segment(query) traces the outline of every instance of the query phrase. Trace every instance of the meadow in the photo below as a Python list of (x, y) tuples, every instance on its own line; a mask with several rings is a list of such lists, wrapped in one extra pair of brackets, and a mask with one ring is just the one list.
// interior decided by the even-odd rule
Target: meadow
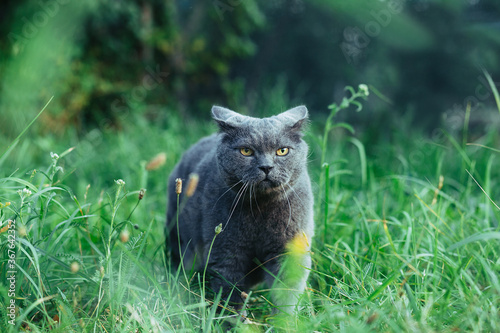
[(468, 107), (457, 131), (437, 128), (431, 135), (413, 126), (411, 119), (401, 119), (368, 132), (339, 121), (341, 115), (363, 107), (364, 89), (346, 90), (347, 98), (330, 107), (330, 117), (323, 119), (311, 112), (311, 124), (305, 139), (310, 144), (309, 171), (314, 184), (316, 233), (313, 243), (313, 266), (298, 316), (270, 315), (273, 307), (265, 285), (252, 292), (247, 303), (249, 320), (245, 323), (231, 319), (231, 309), (217, 310), (219, 297), (203, 287), (203, 272), (187, 272), (187, 276), (175, 273), (164, 251), (164, 229), (166, 202), (166, 178), (186, 148), (217, 128), (206, 119), (183, 119), (172, 110), (153, 122), (137, 113), (130, 113), (122, 122), (122, 128), (109, 127), (91, 130), (83, 135), (71, 130), (63, 136), (36, 127), (38, 119), (14, 140), (2, 139), (0, 163), (0, 273), (1, 283), (0, 332), (218, 332), (228, 328), (231, 321), (233, 331), (250, 332), (284, 331), (289, 332), (500, 332), (500, 208), (499, 130), (493, 123), (470, 128), (476, 113)]

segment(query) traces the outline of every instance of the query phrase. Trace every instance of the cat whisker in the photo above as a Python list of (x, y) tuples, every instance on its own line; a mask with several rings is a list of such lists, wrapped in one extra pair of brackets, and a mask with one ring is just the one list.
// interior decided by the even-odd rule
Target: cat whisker
[[(251, 190), (252, 184), (253, 183), (248, 182), (247, 185), (244, 190), (240, 199), (242, 198), (246, 198), (247, 196), (247, 191)], [(240, 214), (242, 209), (243, 209), (243, 204), (240, 208)]]
[(253, 218), (255, 219), (255, 216), (253, 212), (252, 199), (252, 193), (254, 188), (254, 184), (252, 184), (254, 183), (250, 184), (249, 195), (250, 207), (250, 211), (251, 213)]
[(238, 192), (234, 200), (233, 201), (232, 209), (230, 214), (224, 226), (223, 230), (225, 230), (241, 198), (245, 192), (248, 187), (249, 183), (247, 181)]
[(260, 215), (262, 215), (262, 212), (259, 206), (256, 193), (256, 186), (253, 187), (254, 193), (254, 199), (258, 210)]
[(214, 210), (219, 200), (226, 194), (236, 186), (244, 181), (242, 180), (239, 181), (229, 188), (218, 198), (213, 206), (212, 211)]
[(289, 226), (292, 218), (292, 213), (290, 201), (283, 185), (281, 184), (280, 184), (281, 186), (286, 199), (287, 199), (287, 201), (289, 209), (289, 217), (287, 225), (285, 230), (288, 229)]
[(231, 210), (234, 211), (234, 206), (235, 208), (239, 200), (239, 196), (243, 193), (244, 188), (246, 184), (245, 182), (242, 187), (238, 190), (235, 196), (231, 205)]
[(304, 207), (305, 205), (302, 199), (297, 193), (293, 187), (288, 184), (286, 184), (292, 191), (296, 196), (302, 204)]

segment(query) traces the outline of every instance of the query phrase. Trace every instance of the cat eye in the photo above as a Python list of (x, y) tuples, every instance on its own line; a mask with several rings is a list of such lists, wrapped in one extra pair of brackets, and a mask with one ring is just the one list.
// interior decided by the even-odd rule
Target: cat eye
[(254, 151), (248, 148), (240, 148), (240, 153), (245, 156), (249, 156), (253, 155)]
[(289, 152), (289, 148), (288, 148), (284, 147), (286, 148), (281, 148), (276, 151), (276, 154), (279, 156), (284, 156), (288, 154)]

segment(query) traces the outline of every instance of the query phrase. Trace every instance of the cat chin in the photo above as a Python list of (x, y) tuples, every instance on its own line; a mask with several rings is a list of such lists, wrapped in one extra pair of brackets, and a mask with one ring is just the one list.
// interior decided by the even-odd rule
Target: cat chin
[(264, 180), (258, 182), (255, 187), (258, 192), (270, 193), (273, 192), (281, 190), (281, 183), (273, 180), (268, 179), (264, 179)]

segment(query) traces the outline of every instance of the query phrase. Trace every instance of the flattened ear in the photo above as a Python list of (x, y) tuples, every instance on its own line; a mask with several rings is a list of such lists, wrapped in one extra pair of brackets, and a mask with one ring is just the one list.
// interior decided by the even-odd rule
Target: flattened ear
[(212, 110), (212, 115), (213, 119), (217, 122), (221, 130), (224, 131), (234, 129), (242, 125), (245, 121), (246, 117), (226, 108), (218, 106), (213, 106), (211, 112)]
[(298, 106), (282, 113), (278, 115), (278, 118), (284, 123), (292, 128), (292, 129), (301, 130), (303, 126), (307, 123), (308, 117), (308, 110), (303, 104), (302, 106)]

